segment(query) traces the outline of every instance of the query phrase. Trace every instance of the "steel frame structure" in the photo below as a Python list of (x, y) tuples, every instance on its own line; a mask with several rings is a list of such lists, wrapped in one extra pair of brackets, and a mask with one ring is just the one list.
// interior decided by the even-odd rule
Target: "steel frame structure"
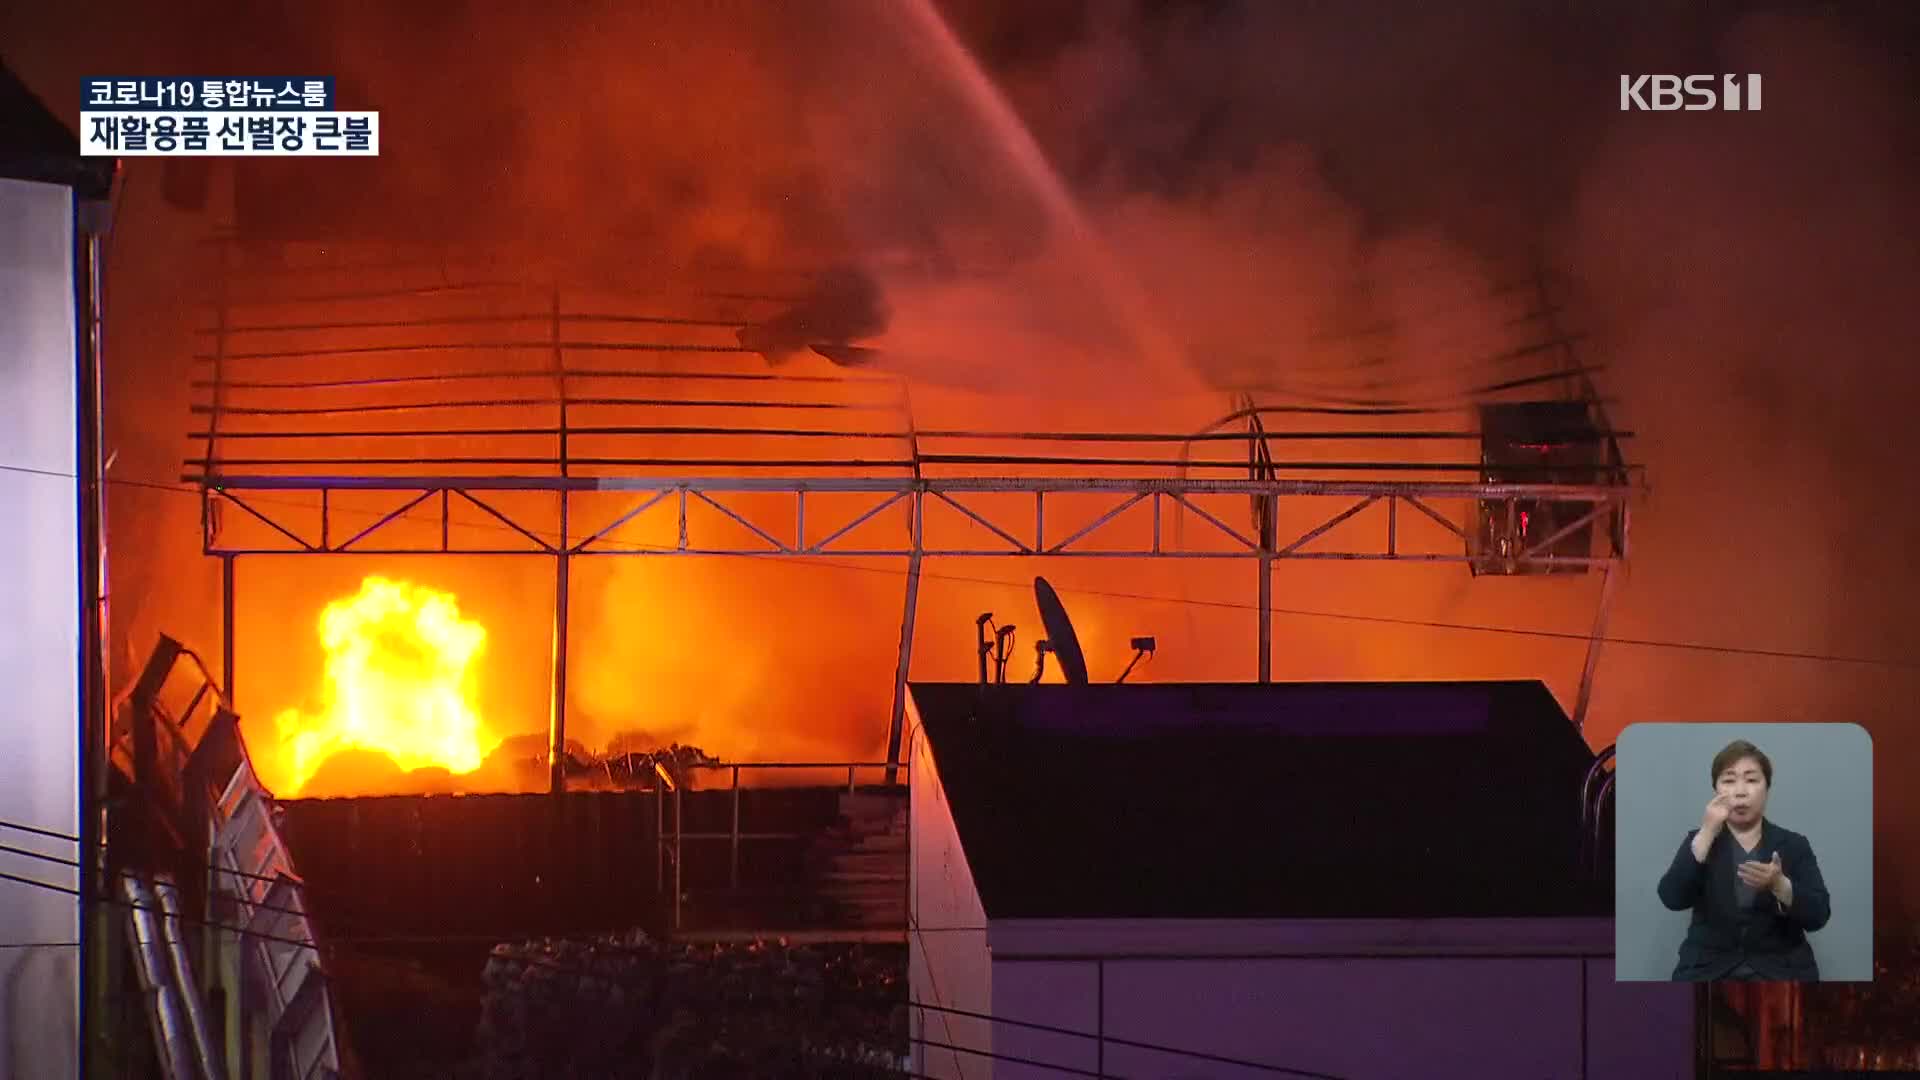
[[(550, 756), (552, 791), (564, 791), (570, 574), (576, 556), (680, 557), (885, 558), (905, 561), (903, 609), (885, 760), (898, 762), (920, 579), (926, 558), (999, 557), (1243, 560), (1257, 564), (1259, 681), (1270, 681), (1273, 564), (1291, 560), (1406, 562), (1600, 570), (1604, 576), (1573, 717), (1583, 725), (1615, 585), (1615, 567), (1627, 557), (1629, 505), (1636, 490), (1612, 430), (1602, 431), (1607, 457), (1588, 482), (1492, 483), (1475, 463), (1387, 460), (1274, 462), (1271, 445), (1292, 438), (1372, 445), (1479, 437), (1472, 431), (1269, 433), (1255, 418), (1244, 433), (1024, 433), (917, 430), (904, 385), (864, 379), (864, 385), (898, 389), (893, 404), (855, 404), (773, 399), (721, 402), (687, 396), (587, 396), (569, 390), (586, 380), (647, 379), (649, 387), (714, 379), (816, 388), (835, 379), (744, 371), (611, 370), (580, 365), (571, 358), (605, 349), (759, 361), (740, 346), (684, 338), (663, 343), (579, 340), (572, 323), (616, 321), (706, 331), (750, 324), (756, 314), (736, 304), (716, 316), (565, 315), (557, 285), (538, 314), (387, 322), (345, 321), (285, 327), (329, 330), (538, 319), (543, 335), (511, 342), (250, 351), (233, 347), (236, 335), (277, 329), (233, 322), (223, 273), (211, 351), (195, 358), (212, 368), (193, 411), (208, 418), (184, 478), (202, 492), (203, 551), (222, 560), (224, 690), (234, 695), (234, 562), (265, 555), (492, 555), (549, 558), (555, 574)], [(512, 378), (544, 380), (556, 390), (551, 397), (454, 401), (460, 410), (552, 408), (557, 425), (304, 432), (244, 430), (245, 417), (429, 411), (443, 403), (379, 404), (382, 387)], [(261, 382), (233, 376), (237, 365), (357, 354), (455, 352), (465, 348), (540, 350), (551, 358), (540, 370)], [(360, 458), (235, 458), (218, 451), (249, 439), (412, 438), (447, 436), (552, 438), (555, 452), (516, 457)], [(582, 454), (579, 439), (704, 436), (736, 438), (900, 439), (906, 450), (898, 459), (709, 459), (656, 453)], [(895, 430), (820, 430), (741, 426), (591, 425), (575, 420), (583, 409), (713, 408), (743, 410), (847, 408), (898, 410)], [(1496, 553), (1473, 550), (1476, 507), (1563, 505), (1569, 524), (1523, 548)], [(930, 452), (941, 438), (1179, 445), (1178, 459)], [(1571, 354), (1572, 336), (1552, 331), (1545, 346), (1509, 351), (1494, 360), (1559, 353), (1548, 370), (1515, 377), (1509, 367), (1484, 394), (1552, 385), (1590, 401), (1606, 426), (1588, 372)], [(358, 385), (377, 396), (371, 402), (345, 407), (247, 408), (246, 392), (313, 394)], [(833, 530), (808, 531), (808, 496), (867, 499), (862, 512)], [(954, 514), (991, 539), (978, 546), (928, 542), (928, 511)], [(617, 542), (612, 534), (639, 519), (670, 514), (675, 543), (644, 546)], [(1048, 507), (1088, 496), (1112, 500), (1091, 522), (1049, 532)], [(395, 499), (371, 524), (344, 525), (341, 495)], [(906, 516), (898, 541), (853, 541), (857, 530), (891, 510)], [(318, 536), (277, 509), (268, 492), (318, 503)], [(1188, 460), (1186, 450), (1212, 440), (1243, 443), (1247, 461)], [(479, 511), (494, 528), (488, 541), (469, 543), (452, 519), (455, 506)], [(1225, 496), (1254, 507), (1254, 528), (1242, 531), (1202, 502)], [(1599, 552), (1573, 558), (1553, 551), (1561, 540), (1589, 526), (1604, 539)], [(1402, 513), (1437, 526), (1451, 551), (1406, 541)], [(456, 285), (319, 296), (328, 304), (460, 290)], [(234, 514), (263, 526), (272, 543), (228, 541), (222, 524)], [(741, 531), (725, 542), (698, 535), (689, 510), (729, 520)], [(397, 522), (419, 523), (423, 514), (437, 523), (438, 543), (402, 543)], [(505, 492), (538, 495), (541, 522), (494, 504)], [(1125, 520), (1147, 518), (1151, 539), (1100, 546)], [(779, 526), (736, 506), (741, 498), (790, 504)], [(1323, 403), (1274, 410), (1332, 416), (1372, 411)], [(1186, 542), (1183, 526), (1168, 536), (1169, 514), (1177, 524), (1194, 517), (1212, 548)], [(1031, 497), (1031, 517), (982, 504), (1011, 495)], [(1282, 510), (1299, 506), (1309, 526), (1282, 535), (1276, 526)], [(595, 530), (574, 525), (611, 502), (618, 509)], [(1189, 474), (1230, 469), (1251, 479), (1208, 479)], [(1283, 479), (1282, 471), (1330, 474), (1336, 478)], [(735, 297), (737, 301), (778, 304), (778, 297)], [(1475, 473), (1474, 480), (1431, 479), (1449, 473)], [(1039, 466), (1054, 475), (1007, 475)], [(524, 475), (489, 471), (531, 465)], [(1073, 475), (1093, 469), (1134, 475)]]

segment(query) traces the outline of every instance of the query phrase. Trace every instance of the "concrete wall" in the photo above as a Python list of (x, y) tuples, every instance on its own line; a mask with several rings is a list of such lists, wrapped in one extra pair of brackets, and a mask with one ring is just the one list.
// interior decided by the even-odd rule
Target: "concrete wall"
[[(912, 1003), (986, 1015), (991, 1013), (990, 976), (986, 938), (986, 918), (955, 829), (953, 818), (926, 741), (918, 736), (920, 718), (909, 699), (910, 763), (911, 906), (909, 912), (909, 983)], [(983, 1052), (991, 1051), (993, 1043), (986, 1021), (933, 1008), (910, 1009), (911, 1037)], [(980, 1080), (995, 1075), (990, 1058), (947, 1048), (915, 1044), (913, 1057), (915, 1073), (940, 1080)]]
[(1456, 920), (1447, 925), (1334, 920), (1323, 923), (1213, 925), (1134, 923), (1108, 935), (1111, 948), (1100, 947), (1100, 926), (994, 934), (992, 993), (995, 1017), (1107, 1036), (1105, 1043), (1002, 1022), (994, 1030), (995, 1079), (1060, 1076), (1060, 1072), (1013, 1058), (1125, 1076), (1220, 1080), (1273, 1076), (1267, 1071), (1114, 1043), (1115, 1038), (1362, 1080), (1414, 1076), (1560, 1077), (1590, 1080), (1692, 1076), (1692, 1013), (1689, 987), (1615, 984), (1606, 944), (1609, 920), (1587, 920), (1556, 942), (1552, 920)]
[[(66, 188), (0, 178), (0, 607), (8, 622), (0, 638), (0, 691), (7, 695), (0, 723), (0, 821), (77, 836), (79, 821), (79, 590), (73, 200)], [(75, 896), (0, 878), (0, 1080), (44, 1080), (77, 1074), (78, 906)], [(0, 853), (0, 872), (72, 890), (77, 888), (77, 870), (15, 854)], [(0, 826), (0, 843), (74, 861), (78, 845)]]

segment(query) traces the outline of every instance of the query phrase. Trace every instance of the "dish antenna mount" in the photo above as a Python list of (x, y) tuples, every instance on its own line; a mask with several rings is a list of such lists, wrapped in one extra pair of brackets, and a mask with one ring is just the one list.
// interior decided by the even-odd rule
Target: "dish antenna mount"
[(1036, 643), (1036, 666), (1033, 682), (1039, 682), (1044, 672), (1046, 654), (1050, 652), (1055, 656), (1068, 684), (1087, 685), (1089, 678), (1085, 658), (1070, 619), (1057, 593), (1044, 577), (1036, 577), (1034, 583), (1037, 605), (1047, 638)]

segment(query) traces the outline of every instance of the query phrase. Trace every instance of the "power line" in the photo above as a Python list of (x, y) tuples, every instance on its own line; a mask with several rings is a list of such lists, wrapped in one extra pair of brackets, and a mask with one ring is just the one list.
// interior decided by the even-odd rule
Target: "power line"
[[(188, 924), (316, 951), (321, 948), (317, 941), (292, 938), (212, 919), (201, 918), (110, 896), (87, 898), (79, 888), (0, 871), (0, 879), (74, 898), (85, 904), (103, 904), (129, 910), (150, 912)], [(336, 946), (477, 943), (484, 941), (499, 943), (498, 935), (329, 936), (327, 944)], [(294, 915), (313, 922), (311, 913), (257, 902), (251, 908)], [(122, 871), (121, 876), (137, 879), (138, 875), (131, 871)]]
[[(451, 934), (385, 935), (327, 934), (328, 943), (340, 945), (380, 945), (486, 943), (497, 944), (512, 938), (513, 934)], [(245, 927), (177, 915), (182, 920), (243, 934), (252, 934), (279, 942), (317, 948), (316, 944), (249, 930)], [(252, 910), (274, 912), (317, 922), (313, 911), (240, 898)], [(75, 869), (82, 867), (78, 861), (0, 844), (0, 853), (19, 855)], [(0, 872), (0, 878), (79, 897), (82, 893), (75, 887)], [(190, 870), (229, 874), (277, 884), (284, 879), (248, 873), (189, 860), (187, 865)], [(98, 901), (145, 910), (155, 910), (110, 897), (101, 897)], [(0, 819), (0, 827), (34, 831), (29, 827)], [(296, 877), (295, 881), (306, 895), (314, 893), (310, 884)], [(121, 870), (119, 876), (138, 880), (140, 875), (132, 870)]]
[[(1024, 1029), (1067, 1036), (1193, 1060), (1321, 1080), (1342, 1080), (1334, 1075), (1147, 1042), (1114, 1035), (1098, 1034), (933, 1003), (908, 1001), (910, 1007), (943, 1015), (961, 1016)], [(126, 909), (150, 912), (187, 923), (318, 951), (318, 936), (308, 942), (111, 897), (96, 900)], [(330, 945), (409, 944), (435, 944), (477, 942), (506, 943), (501, 935), (425, 935), (378, 937), (326, 936)], [(572, 975), (590, 975), (598, 979), (639, 985), (641, 976), (628, 977), (589, 965), (573, 964), (532, 953), (511, 956), (516, 961)], [(920, 1044), (953, 1052), (1029, 1065), (1077, 1075), (1104, 1077), (1110, 1075), (927, 1039), (915, 1039)], [(0, 878), (81, 899), (81, 890), (0, 871)], [(76, 867), (78, 862), (2, 846), (0, 850)], [(259, 902), (251, 907), (289, 914), (312, 921), (312, 913)], [(14, 943), (0, 948), (75, 947), (79, 943)], [(0, 820), (0, 826), (34, 832), (31, 828)], [(122, 876), (138, 879), (133, 871), (122, 871)], [(925, 932), (915, 923), (913, 932)], [(946, 1036), (955, 1037), (950, 1027)]]
[[(143, 904), (110, 896), (86, 898), (79, 889), (0, 871), (0, 881), (9, 881), (78, 899), (83, 903), (101, 903), (132, 911), (143, 911), (182, 923), (210, 928), (260, 940), (289, 945), (318, 952), (321, 948), (316, 940), (301, 940), (167, 910), (160, 906)], [(643, 984), (638, 976), (628, 977), (615, 973), (568, 964), (551, 958), (535, 955), (522, 955), (514, 958), (527, 964), (551, 969), (564, 974), (588, 976), (622, 985), (639, 986)], [(342, 938), (328, 935), (328, 945), (415, 944), (458, 942), (486, 940), (498, 944), (503, 943), (498, 936), (478, 937), (448, 935), (424, 935), (408, 938)], [(286, 910), (265, 905), (253, 905), (261, 909)], [(311, 915), (301, 912), (301, 917), (311, 919)]]
[(911, 1039), (912, 1044), (947, 1050), (956, 1055), (963, 1054), (1028, 1066), (1070, 1076), (1093, 1078), (1097, 1080), (1112, 1080), (1111, 1075), (1103, 1071), (1094, 1071), (1077, 1067), (1045, 1062), (1030, 1058), (970, 1047), (920, 1037)]
[(0, 872), (0, 880), (10, 881), (78, 898), (82, 895), (79, 889), (36, 879)]
[[(941, 1004), (937, 979), (929, 968), (929, 985), (935, 999), (934, 1004), (921, 1001), (910, 1002), (910, 1007), (940, 1014), (943, 1030), (949, 1039), (955, 1038), (947, 1016), (959, 1016), (1013, 1026), (1025, 1029), (1095, 1041), (1101, 1043), (1174, 1055), (1189, 1059), (1323, 1080), (1342, 1080), (1335, 1076), (1183, 1049), (1029, 1021), (1015, 1020)], [(999, 1055), (921, 1039), (922, 1044), (946, 1049), (955, 1055), (956, 1068), (960, 1068), (958, 1053), (981, 1054), (998, 1060)], [(927, 932), (959, 928), (926, 928), (908, 911), (909, 933), (922, 938), (921, 945), (925, 949), (924, 936)], [(1050, 1068), (1058, 1067), (1038, 1062), (1023, 1062)], [(1104, 1073), (1083, 1073), (1090, 1076), (1103, 1076)]]
[[(927, 964), (927, 975), (930, 992), (937, 1002), (941, 996), (938, 978), (933, 969), (933, 964)], [(908, 912), (908, 921), (910, 932), (916, 935), (923, 935), (922, 930), (910, 904)], [(957, 1049), (949, 1048), (952, 1054), (956, 1071), (964, 1078), (965, 1069), (960, 1060)], [(953, 1037), (952, 1027), (945, 1013), (940, 1013), (940, 1019), (942, 1028), (949, 1038)], [(925, 949), (925, 942), (922, 936), (921, 947)], [(908, 741), (910, 746), (913, 738), (910, 734)]]
[[(44, 888), (78, 897), (83, 896), (79, 889), (55, 883), (0, 872), (0, 878)], [(82, 868), (79, 862), (45, 855), (0, 844), (0, 853), (21, 855), (76, 869)], [(248, 901), (249, 906), (256, 910), (265, 910), (306, 919), (313, 917), (309, 912), (267, 903)], [(216, 928), (248, 933), (244, 928), (215, 923), (205, 923)], [(119, 877), (138, 880), (139, 874), (130, 870), (121, 870)], [(292, 944), (304, 944), (293, 939), (263, 935), (277, 941)], [(179, 917), (188, 921), (199, 921), (181, 914)], [(100, 898), (110, 903), (119, 902), (109, 898)], [(193, 869), (221, 869), (196, 866)]]
[[(1920, 670), (1920, 661), (1634, 637), (1602, 636), (1596, 639), (1585, 633), (1272, 606), (1271, 614), (1419, 628), (1495, 634), (1649, 648), (1660, 648), (1710, 654), (1874, 667), (1906, 671)], [(1172, 604), (1258, 613), (1258, 605), (1238, 601), (1212, 600), (1085, 588), (1060, 590), (1069, 594), (1118, 600)], [(762, 561), (899, 577), (905, 576), (905, 570), (840, 562), (828, 559), (773, 556), (752, 556)], [(1027, 583), (1002, 579), (922, 571), (922, 578), (953, 583), (1008, 588), (1025, 588)], [(200, 497), (201, 488), (155, 481), (108, 478), (108, 484)], [(17, 465), (0, 465), (0, 470), (76, 480), (72, 474)], [(461, 522), (457, 527), (500, 534), (514, 531), (505, 526), (480, 522)], [(674, 550), (662, 545), (600, 541), (633, 550)], [(375, 520), (385, 515), (376, 512), (335, 508), (330, 512)], [(311, 509), (307, 504), (284, 500), (254, 498), (253, 502)], [(558, 534), (530, 528), (529, 535), (548, 540), (558, 540)], [(420, 554), (461, 554), (457, 552), (424, 551)], [(748, 557), (721, 554), (716, 557)]]
[[(91, 901), (134, 911), (144, 911), (179, 922), (318, 951), (317, 942), (295, 939), (205, 919), (113, 897), (101, 897)], [(1193, 1059), (1235, 1064), (1277, 1072), (1314, 1077), (1327, 1075), (1217, 1057), (1209, 1054), (1108, 1037), (1107, 1042)], [(542, 956), (528, 954), (511, 957), (520, 962), (574, 975), (588, 975), (611, 983), (640, 985), (640, 976), (629, 978), (617, 973), (565, 963)], [(924, 1039), (909, 1040), (953, 1052), (1009, 1061), (1082, 1076), (1105, 1077), (1105, 1072), (1094, 1072)], [(88, 901), (78, 889), (0, 871), (0, 879)], [(1052, 1031), (1048, 1026), (908, 1001), (910, 1007), (974, 1016), (983, 1016), (993, 1022)], [(418, 939), (424, 943), (444, 940), (438, 936), (428, 936)], [(32, 948), (38, 945), (21, 944), (3, 947)], [(329, 938), (336, 944), (355, 943)], [(1086, 1035), (1058, 1029), (1067, 1034)]]
[(39, 827), (20, 824), (0, 819), (0, 828), (11, 829), (47, 838), (74, 843), (80, 843), (80, 838), (72, 835)]
[[(365, 937), (354, 935), (330, 936), (331, 941), (356, 944), (411, 944), (498, 941), (498, 935), (412, 935)], [(273, 884), (288, 880), (299, 886), (304, 894), (313, 894), (311, 886), (295, 874), (286, 878), (264, 875), (189, 860), (188, 866), (192, 871), (231, 876)], [(0, 854), (11, 854), (75, 869), (83, 868), (79, 861), (0, 843)], [(309, 920), (314, 918), (311, 910), (293, 908), (241, 896), (241, 901), (254, 911), (269, 911)], [(0, 820), (0, 827), (28, 832), (41, 831), (10, 821)], [(67, 887), (13, 877), (12, 880), (68, 891)], [(138, 872), (123, 869), (119, 876), (138, 880)], [(209, 923), (213, 926), (238, 932), (249, 932), (240, 927)], [(291, 943), (292, 939), (275, 939)]]
[[(269, 884), (277, 884), (283, 879), (276, 876), (253, 873), (235, 868), (196, 864), (195, 869), (203, 869), (216, 874), (223, 874), (238, 878), (258, 881)], [(0, 829), (10, 829), (78, 844), (80, 838), (0, 819)], [(61, 864), (77, 868), (81, 864), (72, 860), (0, 843), (0, 853), (9, 853)]]
[(1211, 1063), (1310, 1078), (1310, 1080), (1343, 1080), (1334, 1075), (1178, 1048), (1111, 1035), (1081, 1031), (1059, 1026), (1010, 1019), (990, 1014), (941, 1005), (916, 1002), (911, 1007), (947, 1013), (1052, 1034), (1056, 1034), (1105, 1043), (1111, 1045), (1179, 1056)]
[(82, 868), (78, 861), (63, 858), (9, 845), (0, 844), (0, 853), (10, 854), (32, 859), (56, 864), (76, 869)]
[[(329, 941), (345, 944), (427, 944), (499, 942), (502, 935), (390, 935), (368, 936), (354, 934), (330, 935)], [(237, 869), (189, 861), (188, 868), (194, 871), (254, 880), (273, 885), (289, 879), (251, 873)], [(0, 843), (0, 854), (10, 854), (80, 870), (81, 862)], [(268, 911), (309, 920), (314, 918), (312, 910), (293, 908), (240, 896), (239, 900), (255, 911)], [(317, 893), (310, 884), (296, 875), (289, 876), (309, 899)], [(12, 822), (0, 821), (0, 828), (28, 829)], [(119, 876), (137, 879), (139, 875), (133, 870), (121, 870)], [(239, 927), (225, 927), (238, 931)]]

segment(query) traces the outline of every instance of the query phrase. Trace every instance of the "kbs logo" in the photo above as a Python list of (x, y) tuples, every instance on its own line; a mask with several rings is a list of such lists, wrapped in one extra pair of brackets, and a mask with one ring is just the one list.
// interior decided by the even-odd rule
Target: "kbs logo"
[(1694, 76), (1660, 75), (1620, 76), (1620, 107), (1622, 111), (1699, 111), (1719, 109), (1726, 111), (1759, 111), (1762, 106), (1762, 77), (1758, 74), (1695, 75)]

